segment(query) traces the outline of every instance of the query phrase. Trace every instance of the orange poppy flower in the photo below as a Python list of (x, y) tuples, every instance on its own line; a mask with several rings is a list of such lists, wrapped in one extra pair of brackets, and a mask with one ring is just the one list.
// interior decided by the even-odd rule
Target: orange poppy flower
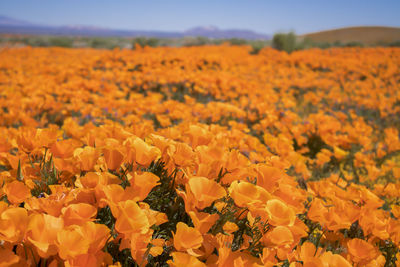
[(77, 166), (76, 165), (73, 158), (64, 159), (58, 158), (53, 158), (54, 164), (57, 170), (62, 172), (61, 175), (62, 176), (72, 177), (67, 175), (71, 175), (77, 172), (79, 172), (79, 167)]
[[(103, 263), (102, 259), (100, 255), (86, 254), (81, 254), (83, 255), (74, 256), (76, 257), (64, 261), (64, 266), (67, 267), (75, 267), (94, 266), (99, 266)], [(58, 265), (57, 261), (54, 261), (53, 265), (49, 265), (49, 267), (54, 267), (58, 266)], [(109, 262), (112, 263), (112, 262), (113, 261)]]
[(193, 159), (194, 153), (191, 147), (188, 145), (184, 143), (177, 143), (175, 146), (175, 150), (172, 156), (172, 158), (176, 166), (183, 167), (192, 166), (193, 164)]
[(394, 216), (398, 219), (400, 218), (400, 206), (398, 205), (392, 205), (391, 207), (391, 211)]
[(166, 214), (161, 212), (156, 211), (152, 209), (151, 209), (149, 204), (143, 202), (139, 202), (139, 206), (146, 215), (149, 221), (149, 225), (159, 225), (169, 221)]
[(336, 146), (332, 147), (334, 148), (334, 155), (336, 159), (340, 160), (347, 156), (349, 152), (347, 152), (344, 150), (343, 150)]
[(327, 227), (330, 230), (336, 230), (349, 228), (355, 221), (357, 221), (360, 215), (360, 209), (352, 203), (350, 202), (343, 201), (337, 198), (333, 198), (333, 207), (329, 209), (329, 213), (327, 215), (328, 224)]
[(291, 182), (284, 182), (280, 183), (279, 187), (274, 193), (274, 195), (283, 201), (297, 213), (302, 213), (305, 211), (304, 202), (306, 201), (307, 197), (307, 196), (303, 190), (304, 189), (297, 188), (296, 185), (290, 184), (295, 181), (291, 178)]
[(78, 204), (71, 204), (66, 207), (65, 207), (60, 211), (62, 212), (65, 226), (68, 226), (74, 224), (80, 225), (86, 222), (94, 220), (95, 215), (96, 216), (97, 212), (97, 208), (96, 208), (89, 204), (84, 203), (80, 203)]
[(364, 264), (374, 259), (378, 256), (377, 248), (376, 248), (371, 244), (361, 239), (355, 238), (347, 242), (348, 251), (351, 256), (352, 259), (355, 263)]
[(93, 147), (87, 146), (83, 148), (78, 148), (74, 150), (74, 156), (78, 162), (81, 171), (92, 171), (100, 155), (99, 151), (95, 148)]
[[(11, 154), (1, 153), (0, 154), (0, 158), (6, 160), (6, 162), (9, 163), (5, 165), (9, 165), (13, 170), (17, 170), (19, 165), (20, 166), (21, 166), (21, 162), (24, 162), (26, 158), (26, 154), (19, 156), (15, 156)], [(22, 170), (23, 172), (23, 167)]]
[(146, 233), (140, 233), (136, 232), (129, 235), (129, 239), (125, 239), (125, 240), (130, 243), (128, 244), (128, 248), (130, 248), (132, 257), (139, 265), (140, 266), (146, 266), (147, 262), (147, 256), (149, 252), (148, 247), (151, 241), (151, 238), (152, 232), (150, 231)]
[(231, 234), (239, 229), (239, 228), (236, 223), (230, 222), (229, 221), (225, 223), (223, 227), (224, 232)]
[(84, 175), (84, 176), (79, 178), (80, 184), (85, 188), (95, 188), (99, 183), (101, 179), (100, 175), (98, 173), (94, 172), (89, 172)]
[(149, 172), (144, 172), (140, 174), (136, 173), (133, 174), (133, 178), (130, 179), (131, 185), (135, 193), (135, 199), (136, 201), (140, 201), (144, 200), (153, 188), (159, 184), (159, 182), (160, 178), (154, 174)]
[[(99, 202), (102, 204), (108, 205), (109, 204), (113, 212), (115, 213), (114, 216), (119, 213), (118, 209), (116, 208), (116, 204), (121, 201), (125, 200), (126, 192), (120, 185), (116, 184), (109, 184), (111, 185), (99, 186), (95, 192), (96, 192), (96, 197), (99, 197)], [(117, 209), (113, 210), (113, 208), (114, 207)]]
[(80, 146), (81, 144), (82, 143), (74, 139), (66, 139), (68, 140), (63, 140), (55, 142), (51, 145), (50, 150), (54, 157), (63, 158), (69, 158), (73, 156), (74, 150)]
[(174, 247), (179, 251), (186, 251), (192, 249), (196, 249), (200, 247), (203, 241), (203, 238), (200, 232), (195, 228), (187, 226), (185, 223), (179, 222), (178, 222), (175, 235), (173, 233)]
[(170, 255), (174, 258), (171, 260), (167, 261), (168, 265), (174, 267), (184, 267), (188, 266), (199, 267), (204, 267), (207, 265), (200, 261), (195, 257), (190, 255), (182, 252), (174, 252)]
[(223, 197), (226, 195), (225, 189), (220, 185), (216, 182), (205, 177), (193, 177), (189, 179), (187, 186), (187, 191), (192, 193), (194, 197), (193, 199), (195, 202), (195, 206), (200, 209), (203, 209), (211, 205), (214, 201)]
[(154, 134), (150, 134), (150, 136), (149, 137), (155, 147), (156, 147), (160, 150), (161, 156), (163, 161), (165, 162), (169, 161), (165, 158), (167, 155), (167, 151), (169, 150), (173, 147), (172, 142), (173, 144), (173, 141), (162, 136)]
[(389, 238), (388, 227), (388, 219), (389, 219), (384, 211), (380, 209), (378, 210), (370, 209), (367, 207), (363, 207), (362, 210), (362, 216), (360, 216), (359, 222), (365, 234), (367, 235), (372, 233), (373, 235), (382, 239), (383, 240)]
[[(313, 265), (310, 265), (313, 262), (319, 263), (320, 265), (322, 264), (320, 260), (318, 258), (322, 252), (322, 249), (320, 248), (317, 250), (314, 244), (308, 241), (304, 243), (300, 246), (298, 246), (297, 250), (298, 256), (297, 254), (297, 259), (305, 264), (310, 264), (308, 265), (313, 266)], [(317, 265), (315, 265), (315, 266), (319, 266)]]
[(210, 132), (203, 128), (197, 125), (191, 125), (190, 124), (188, 133), (190, 140), (190, 141), (192, 148), (194, 148), (200, 145), (206, 145), (210, 142), (212, 138), (212, 134)]
[(121, 165), (124, 159), (124, 154), (119, 150), (115, 148), (109, 148), (107, 147), (103, 149), (103, 152), (104, 156), (107, 166), (107, 168), (111, 170), (117, 170)]
[(160, 150), (156, 147), (150, 145), (145, 142), (141, 139), (136, 137), (130, 137), (122, 144), (128, 148), (127, 157), (126, 161), (131, 162), (135, 162), (139, 164), (139, 165), (146, 166), (150, 164), (151, 162), (156, 160), (160, 155)]
[(287, 227), (283, 226), (277, 226), (266, 234), (263, 238), (266, 243), (269, 244), (277, 246), (283, 246), (292, 244), (294, 240), (292, 232)]
[(57, 238), (57, 234), (63, 229), (64, 225), (63, 220), (60, 218), (54, 217), (50, 215), (44, 214), (35, 214), (31, 215), (27, 230), (27, 238), (33, 245), (36, 249), (36, 250), (40, 257), (46, 258), (57, 253), (58, 249), (55, 243)]
[(36, 135), (37, 129), (33, 128), (26, 128), (22, 133), (21, 131), (19, 135), (17, 138), (18, 145), (21, 150), (26, 152), (28, 153), (33, 151), (38, 145), (36, 142)]
[(12, 148), (12, 145), (7, 141), (9, 140), (3, 139), (1, 140), (0, 141), (0, 153), (7, 152)]
[(57, 238), (56, 243), (58, 247), (58, 253), (60, 257), (65, 260), (74, 258), (79, 255), (82, 255), (87, 253), (90, 245), (90, 241), (84, 235), (80, 226), (72, 225), (63, 229), (57, 233)]
[(233, 181), (229, 188), (229, 192), (231, 196), (234, 200), (236, 205), (240, 207), (252, 207), (259, 206), (265, 203), (272, 198), (271, 194), (263, 188), (259, 186), (246, 182)]
[(5, 208), (6, 203), (2, 202), (0, 209), (0, 239), (9, 242), (13, 243), (20, 242), (24, 238), (25, 232), (27, 228), (28, 222), (28, 215), (27, 211), (23, 208)]
[(308, 214), (307, 214), (310, 219), (314, 221), (318, 221), (323, 224), (326, 224), (327, 220), (328, 212), (328, 210), (323, 202), (323, 201), (318, 198), (314, 198), (309, 209)]
[(18, 204), (23, 202), (31, 196), (31, 194), (30, 189), (22, 182), (18, 181), (14, 181), (10, 183), (5, 185), (4, 190), (4, 191), (7, 195), (7, 199), (13, 204)]
[(352, 265), (342, 256), (338, 254), (333, 254), (333, 253), (329, 251), (324, 253), (323, 253), (320, 258), (321, 260), (324, 264), (328, 264), (329, 267), (351, 267)]
[(5, 248), (0, 247), (0, 267), (18, 266), (18, 264), (20, 261), (20, 257), (14, 254), (14, 252)]
[(57, 126), (55, 127), (50, 127), (51, 128), (37, 129), (36, 135), (37, 137), (37, 143), (42, 147), (50, 148), (56, 141), (58, 136), (60, 136), (60, 132)]
[(278, 261), (278, 260), (276, 257), (276, 249), (272, 248), (263, 247), (263, 252), (261, 257), (262, 263), (263, 261), (264, 266), (268, 267), (272, 267), (275, 266)]
[(273, 192), (277, 189), (278, 185), (278, 181), (287, 176), (283, 171), (275, 167), (264, 165), (266, 164), (258, 164), (256, 168), (256, 172), (258, 173), (257, 180), (257, 185), (258, 185), (264, 188), (269, 192)]
[(293, 235), (295, 242), (299, 242), (301, 239), (302, 238), (306, 237), (309, 235), (308, 232), (309, 230), (307, 226), (303, 221), (298, 218), (296, 218), (296, 219), (293, 226), (288, 226), (288, 227), (291, 231)]
[(172, 123), (168, 116), (162, 115), (156, 115), (156, 118), (158, 122), (159, 122), (162, 127), (167, 127), (171, 125)]
[(208, 232), (208, 231), (215, 223), (218, 220), (219, 216), (218, 214), (211, 214), (203, 212), (199, 212), (192, 210), (194, 211), (189, 211), (188, 213), (191, 218), (196, 229), (198, 229), (201, 234), (204, 234)]
[(39, 198), (31, 198), (26, 201), (24, 206), (29, 210), (36, 210), (41, 211), (53, 216), (58, 217), (61, 213), (61, 209), (66, 205), (72, 201), (75, 200), (73, 195), (67, 195), (66, 192), (54, 192), (54, 193), (48, 196), (45, 193), (45, 197)]
[(119, 232), (124, 234), (137, 233), (145, 233), (149, 231), (150, 226), (149, 221), (146, 215), (142, 209), (132, 200), (125, 200), (127, 201), (122, 201), (117, 204), (115, 208), (112, 209), (113, 214), (116, 218), (115, 229)]
[(95, 254), (102, 250), (106, 242), (110, 235), (110, 229), (105, 225), (92, 222), (87, 222), (82, 225), (81, 229), (84, 237), (88, 240), (90, 244), (89, 246), (88, 253), (93, 254)]
[(133, 200), (135, 203), (139, 198), (135, 189), (131, 186), (130, 186), (125, 189), (124, 189), (118, 184), (109, 184), (111, 185), (99, 186), (95, 189), (96, 198), (100, 198), (100, 203), (105, 203), (110, 204), (112, 211), (119, 215), (119, 211), (116, 209), (114, 209), (115, 205), (121, 202), (128, 200)]
[(268, 214), (269, 219), (268, 221), (271, 225), (276, 226), (291, 226), (293, 225), (296, 218), (296, 215), (294, 210), (290, 207), (286, 205), (283, 201), (276, 199), (271, 199), (267, 201), (265, 209)]
[(152, 246), (150, 250), (150, 254), (154, 257), (161, 255), (164, 251), (163, 247), (167, 244), (166, 243), (164, 239), (161, 238), (151, 239), (151, 244)]
[(217, 260), (217, 266), (242, 266), (261, 267), (263, 266), (260, 259), (253, 257), (249, 254), (240, 252), (238, 251), (232, 252), (231, 248), (227, 247), (222, 247), (218, 249), (219, 256)]

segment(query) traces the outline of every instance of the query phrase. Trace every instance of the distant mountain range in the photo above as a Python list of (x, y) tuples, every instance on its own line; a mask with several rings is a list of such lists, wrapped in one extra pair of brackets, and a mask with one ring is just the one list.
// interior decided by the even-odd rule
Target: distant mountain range
[(52, 26), (35, 24), (29, 22), (0, 15), (0, 33), (7, 34), (49, 35), (76, 36), (123, 37), (140, 37), (175, 38), (179, 38), (188, 36), (197, 37), (203, 37), (219, 39), (225, 39), (236, 38), (254, 40), (266, 40), (271, 39), (270, 35), (258, 33), (250, 30), (232, 29), (223, 30), (213, 26), (197, 27), (181, 32), (152, 31), (134, 30), (129, 30), (109, 29), (105, 28), (81, 25), (73, 26)]

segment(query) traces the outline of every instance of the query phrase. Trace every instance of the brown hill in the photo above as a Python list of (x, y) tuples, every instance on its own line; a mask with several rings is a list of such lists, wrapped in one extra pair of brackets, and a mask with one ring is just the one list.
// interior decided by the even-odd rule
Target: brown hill
[(380, 44), (387, 44), (395, 42), (400, 40), (400, 27), (394, 27), (372, 26), (360, 26), (358, 27), (349, 27), (330, 30), (311, 33), (305, 34), (300, 36), (300, 37), (309, 39), (315, 42), (322, 43), (327, 42), (331, 43), (339, 41), (341, 43), (358, 42), (369, 45)]

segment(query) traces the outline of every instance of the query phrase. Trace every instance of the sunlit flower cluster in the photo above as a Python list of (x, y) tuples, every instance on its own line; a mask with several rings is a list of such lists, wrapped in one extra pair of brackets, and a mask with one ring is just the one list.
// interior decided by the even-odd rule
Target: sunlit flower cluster
[(114, 50), (39, 48), (0, 49), (0, 266), (291, 266), (397, 266), (400, 262), (400, 48), (349, 48), (303, 50), (289, 54), (266, 48), (253, 55), (250, 47), (222, 45), (178, 48), (153, 48), (137, 46), (135, 50)]

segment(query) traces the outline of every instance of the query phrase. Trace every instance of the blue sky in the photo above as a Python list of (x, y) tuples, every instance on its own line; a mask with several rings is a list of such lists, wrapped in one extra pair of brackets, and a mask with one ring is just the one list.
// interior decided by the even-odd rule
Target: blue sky
[(235, 28), (242, 29), (250, 29), (262, 33), (272, 34), (276, 32), (293, 30), (297, 33), (303, 33), (346, 26), (367, 25), (400, 26), (400, 0), (274, 0), (213, 0), (145, 0), (141, 1), (115, 0), (0, 0), (0, 15), (26, 20), (31, 22), (49, 25), (87, 25), (119, 29), (177, 31), (182, 31), (192, 27), (213, 25), (223, 29)]

